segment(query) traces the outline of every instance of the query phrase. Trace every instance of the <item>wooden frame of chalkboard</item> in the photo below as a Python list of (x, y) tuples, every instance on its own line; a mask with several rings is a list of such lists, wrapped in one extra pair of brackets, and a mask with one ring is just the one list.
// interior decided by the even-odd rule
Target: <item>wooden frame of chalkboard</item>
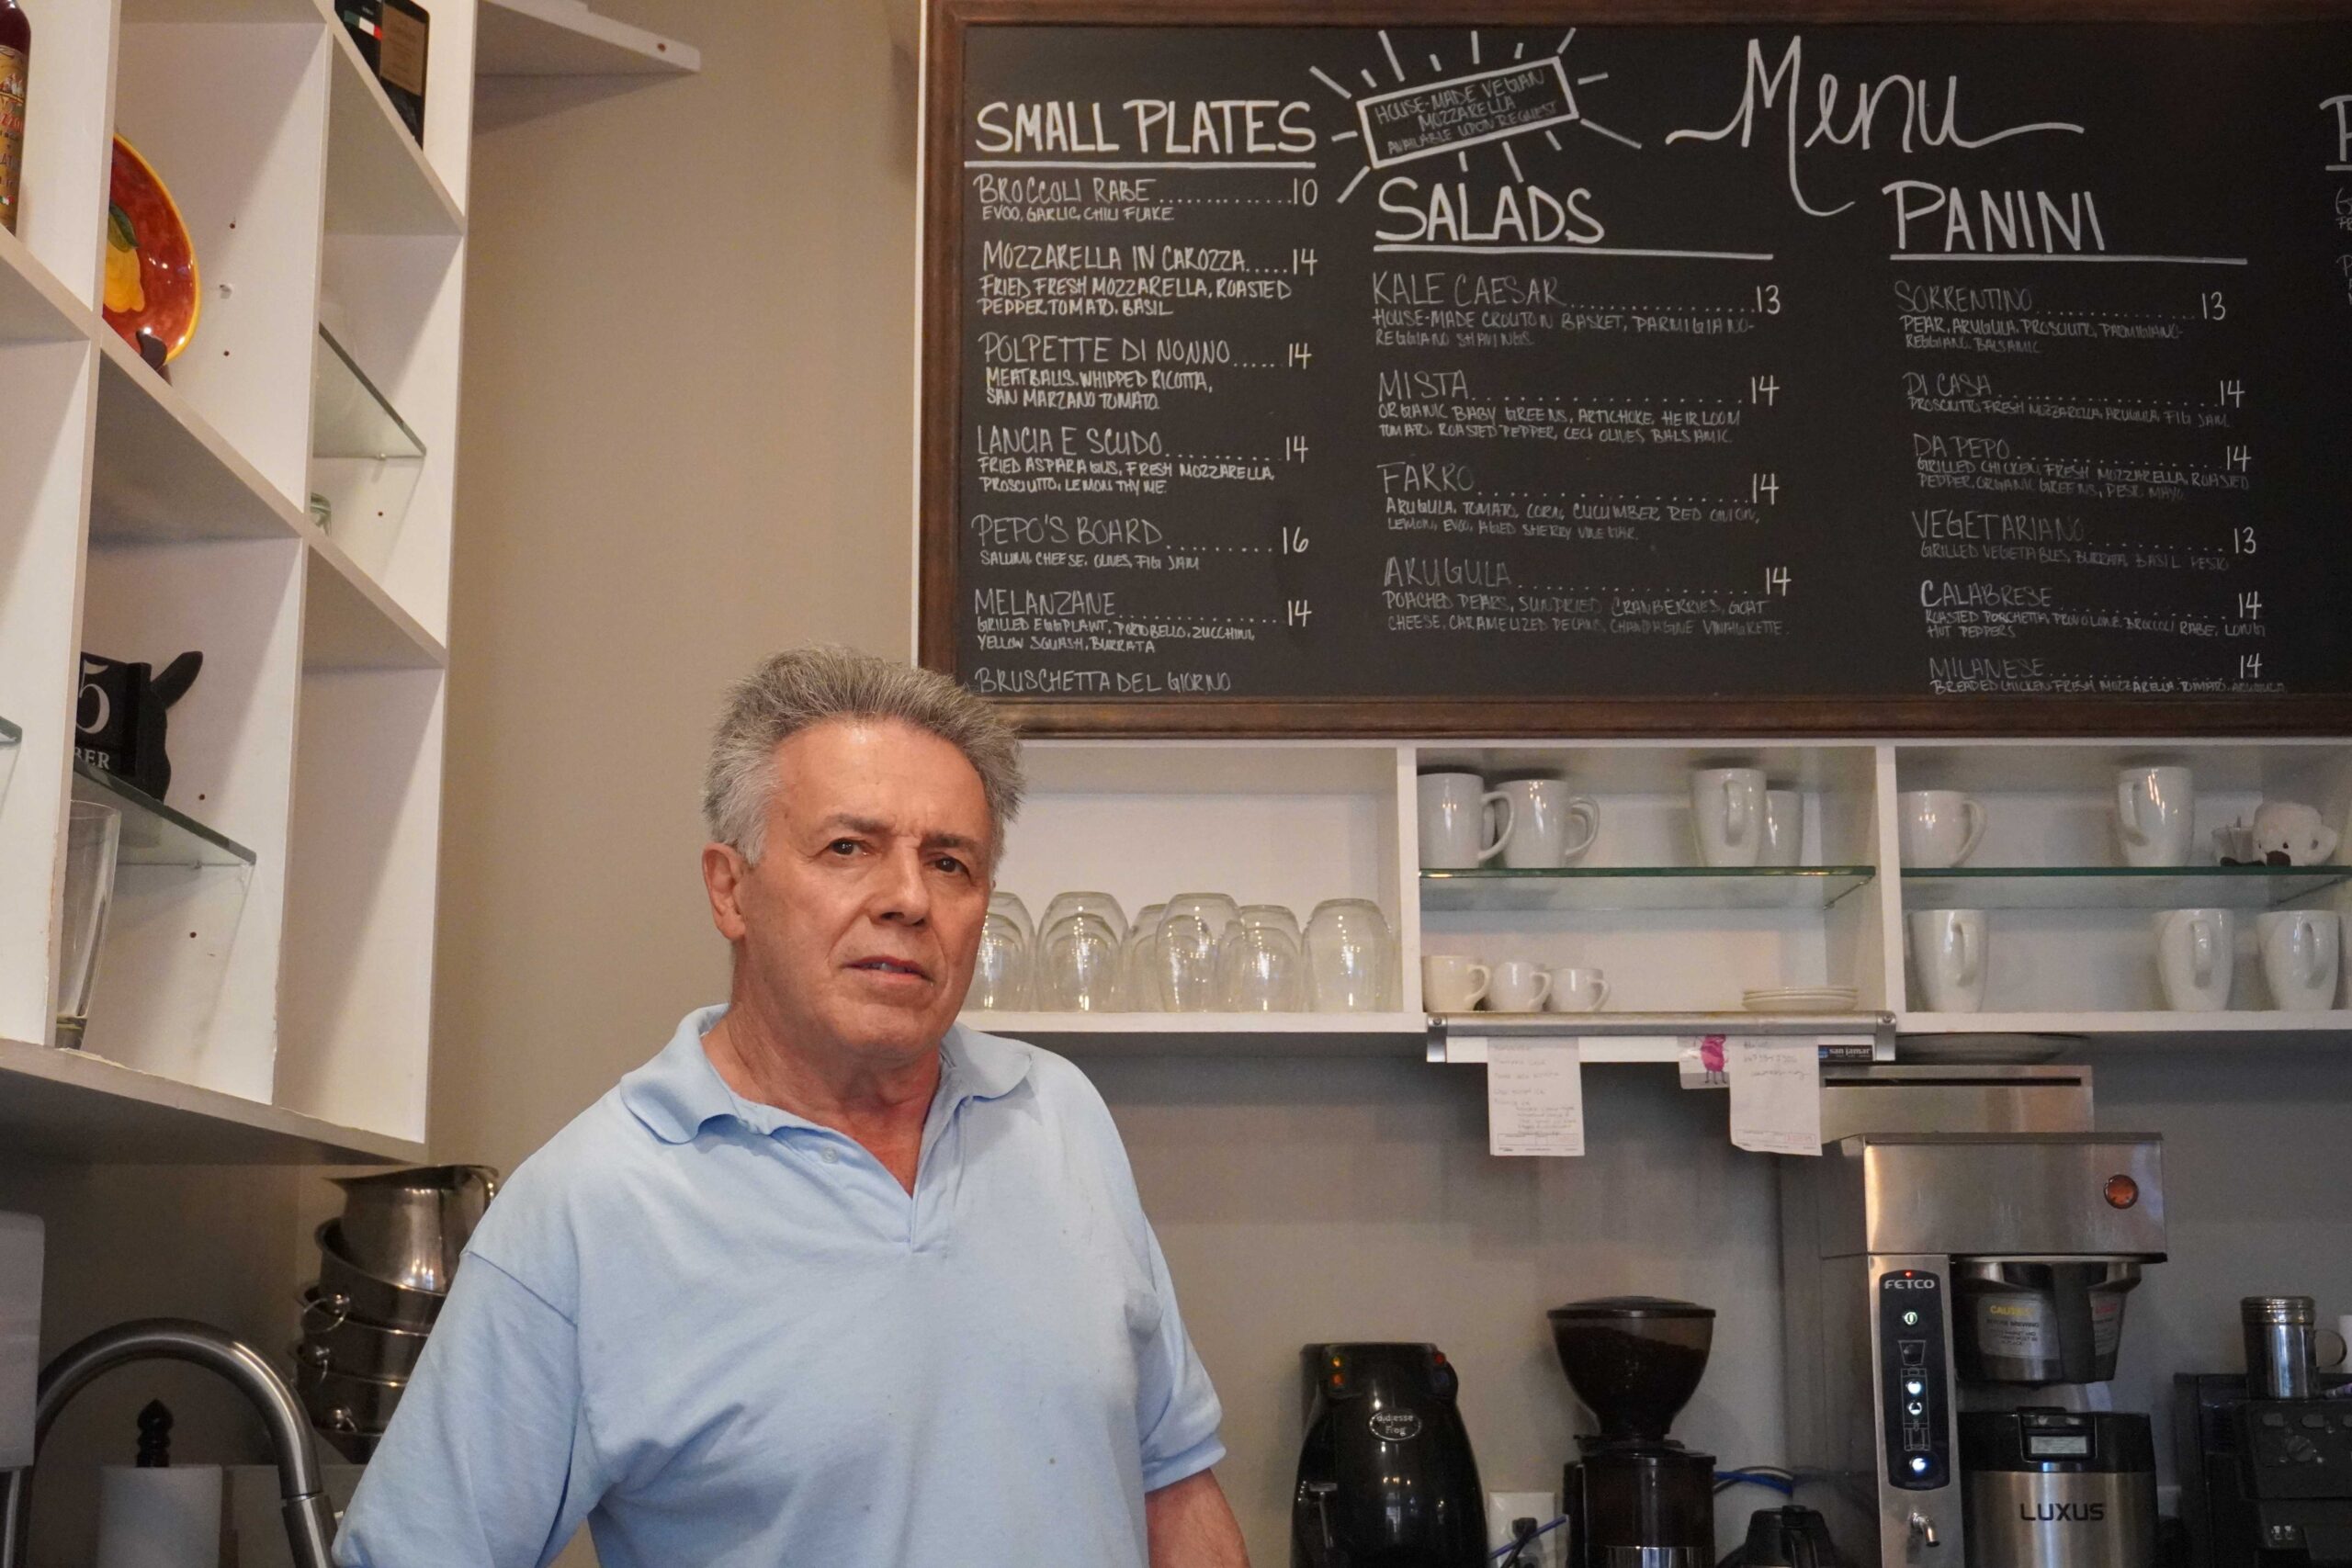
[[(2352, 19), (2352, 0), (1795, 0), (1717, 5), (1705, 0), (1498, 0), (1462, 6), (1348, 0), (927, 0), (924, 33), (918, 456), (919, 658), (925, 666), (970, 680), (960, 665), (956, 610), (963, 590), (959, 490), (964, 430), (966, 192), (960, 170), (967, 36), (973, 28), (1069, 26), (1169, 28), (1544, 27), (1585, 24), (2226, 24), (2237, 26)], [(2352, 734), (2352, 689), (2315, 693), (2240, 692), (2223, 695), (2045, 694), (1794, 694), (1551, 697), (1463, 692), (1442, 695), (1045, 697), (992, 694), (1026, 733), (1035, 736), (1628, 737), (1781, 735), (2231, 736)], [(2336, 678), (2352, 688), (2352, 668)]]

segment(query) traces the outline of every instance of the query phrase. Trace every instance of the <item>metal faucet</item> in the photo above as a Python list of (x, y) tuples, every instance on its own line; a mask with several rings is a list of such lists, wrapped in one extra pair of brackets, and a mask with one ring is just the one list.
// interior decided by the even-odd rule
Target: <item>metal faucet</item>
[[(92, 1335), (57, 1356), (40, 1375), (35, 1413), (35, 1455), (62, 1408), (99, 1375), (131, 1362), (153, 1359), (181, 1360), (216, 1372), (246, 1396), (265, 1420), (279, 1473), (284, 1517), (296, 1568), (330, 1568), (334, 1519), (323, 1489), (322, 1468), (307, 1420), (291, 1389), (258, 1352), (218, 1329), (192, 1320), (160, 1318), (127, 1322)], [(0, 1473), (0, 1568), (20, 1568), (28, 1557), (29, 1535), (29, 1483), (31, 1466)]]

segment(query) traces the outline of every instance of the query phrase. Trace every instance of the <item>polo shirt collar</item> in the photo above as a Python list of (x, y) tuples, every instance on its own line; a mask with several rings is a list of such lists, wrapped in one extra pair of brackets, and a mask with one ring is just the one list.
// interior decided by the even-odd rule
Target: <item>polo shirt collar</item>
[(1027, 1078), (1034, 1058), (1031, 1050), (1019, 1043), (968, 1029), (958, 1022), (951, 1027), (942, 1043), (944, 1065), (943, 1081), (951, 1100), (972, 1099), (993, 1100), (1010, 1094)]
[[(624, 1077), (617, 1089), (621, 1104), (657, 1137), (672, 1145), (691, 1142), (711, 1121), (730, 1118), (765, 1136), (785, 1126), (813, 1126), (786, 1111), (743, 1100), (726, 1083), (704, 1049), (703, 1037), (728, 1011), (723, 1004), (690, 1011), (681, 1021), (671, 1041), (653, 1059)], [(943, 1068), (941, 1099), (951, 1106), (966, 1100), (993, 1100), (1013, 1092), (1028, 1077), (1032, 1057), (1025, 1046), (956, 1024), (942, 1042)]]

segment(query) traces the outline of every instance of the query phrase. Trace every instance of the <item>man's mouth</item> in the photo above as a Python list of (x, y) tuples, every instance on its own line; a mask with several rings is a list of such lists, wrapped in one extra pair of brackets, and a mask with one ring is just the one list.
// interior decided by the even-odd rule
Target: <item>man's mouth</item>
[(853, 962), (849, 966), (854, 969), (877, 973), (907, 976), (918, 978), (928, 978), (926, 971), (912, 962), (900, 959), (876, 956)]

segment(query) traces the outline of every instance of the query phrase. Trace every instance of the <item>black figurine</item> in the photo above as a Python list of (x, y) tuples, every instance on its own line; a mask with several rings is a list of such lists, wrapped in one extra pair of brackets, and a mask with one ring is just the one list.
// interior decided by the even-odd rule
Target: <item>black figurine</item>
[(85, 762), (160, 801), (165, 797), (172, 775), (166, 748), (166, 713), (191, 687), (202, 668), (203, 655), (198, 651), (184, 652), (155, 674), (147, 664), (119, 660), (85, 651), (82, 658), (82, 681), (76, 712), (76, 753)]
[(139, 1439), (135, 1464), (138, 1469), (169, 1469), (171, 1462), (171, 1434), (175, 1422), (169, 1408), (159, 1400), (152, 1400), (138, 1414)]

